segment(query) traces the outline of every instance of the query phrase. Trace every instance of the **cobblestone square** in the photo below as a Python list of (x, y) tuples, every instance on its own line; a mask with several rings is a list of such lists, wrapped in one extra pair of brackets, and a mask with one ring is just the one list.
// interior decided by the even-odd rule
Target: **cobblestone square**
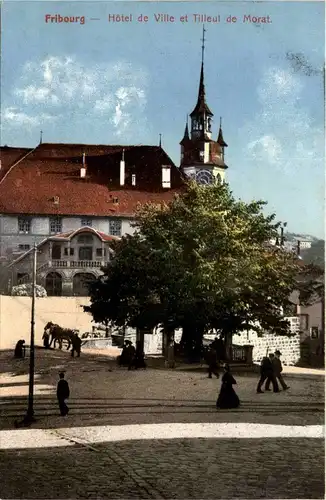
[[(257, 374), (235, 373), (241, 405), (240, 409), (216, 411), (215, 402), (220, 381), (208, 378), (205, 372), (177, 370), (151, 369), (144, 371), (130, 371), (117, 368), (115, 362), (104, 357), (84, 353), (80, 359), (74, 359), (66, 352), (36, 350), (35, 407), (36, 423), (29, 429), (14, 429), (13, 422), (23, 416), (26, 411), (28, 387), (28, 359), (17, 363), (9, 352), (1, 352), (0, 441), (0, 465), (3, 478), (0, 495), (2, 499), (137, 498), (215, 499), (246, 498), (324, 498), (324, 441), (319, 430), (324, 423), (324, 376), (300, 375), (285, 374), (291, 389), (287, 392), (256, 394)], [(55, 394), (58, 372), (64, 368), (71, 391), (69, 417), (59, 417)], [(160, 423), (160, 432), (154, 431), (148, 438), (149, 426)], [(263, 434), (258, 438), (252, 429), (260, 424)], [(207, 425), (214, 426), (215, 438), (205, 431)], [(121, 438), (114, 437), (113, 429), (121, 428)], [(193, 424), (194, 433), (189, 436), (185, 430)], [(300, 430), (296, 438), (286, 429)], [(26, 436), (23, 445), (15, 445), (22, 437)], [(232, 430), (221, 437), (225, 426)], [(130, 424), (134, 426), (136, 434), (131, 436)], [(5, 445), (5, 432), (10, 444)]]

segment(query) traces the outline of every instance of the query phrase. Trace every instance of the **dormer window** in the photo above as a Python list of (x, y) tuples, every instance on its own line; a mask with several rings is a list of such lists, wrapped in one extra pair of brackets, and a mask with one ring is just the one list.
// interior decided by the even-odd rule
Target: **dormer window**
[(81, 226), (84, 227), (82, 226), (92, 227), (92, 218), (89, 218), (85, 217), (81, 219)]

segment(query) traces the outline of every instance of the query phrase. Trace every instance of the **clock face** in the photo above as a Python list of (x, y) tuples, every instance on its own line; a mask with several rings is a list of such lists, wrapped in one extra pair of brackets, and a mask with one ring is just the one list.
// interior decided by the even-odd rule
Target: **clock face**
[(208, 184), (212, 184), (213, 180), (213, 176), (211, 172), (207, 170), (200, 170), (196, 175), (196, 180), (198, 184), (202, 184), (203, 185)]

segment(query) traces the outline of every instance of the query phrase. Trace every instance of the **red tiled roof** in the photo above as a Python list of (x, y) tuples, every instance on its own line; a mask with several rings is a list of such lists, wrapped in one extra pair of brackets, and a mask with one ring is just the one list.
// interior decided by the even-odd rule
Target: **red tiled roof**
[(0, 152), (1, 165), (0, 172), (0, 180), (4, 176), (11, 166), (21, 158), (22, 158), (33, 149), (31, 148), (17, 148), (13, 147), (3, 146)]
[[(52, 215), (133, 216), (138, 204), (167, 202), (171, 201), (173, 197), (184, 185), (182, 174), (162, 148), (155, 146), (113, 146), (66, 144), (41, 144), (30, 154), (16, 165), (0, 183), (0, 212), (10, 214)], [(162, 188), (162, 165), (171, 165), (171, 189)], [(125, 168), (126, 178), (124, 187), (119, 185), (121, 154), (125, 149)], [(86, 155), (87, 173), (86, 179), (79, 176), (84, 151)], [(136, 186), (132, 186), (132, 174), (136, 175)]]

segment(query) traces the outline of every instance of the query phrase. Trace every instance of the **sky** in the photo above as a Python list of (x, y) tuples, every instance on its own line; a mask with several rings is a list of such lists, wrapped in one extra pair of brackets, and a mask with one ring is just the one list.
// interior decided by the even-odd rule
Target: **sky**
[[(219, 121), (222, 116), (224, 138), (228, 145), (226, 152), (227, 178), (235, 197), (248, 201), (260, 199), (267, 201), (266, 213), (276, 213), (276, 219), (288, 223), (288, 231), (324, 237), (324, 103), (323, 68), (325, 53), (324, 34), (324, 2), (56, 2), (14, 2), (2, 3), (1, 145), (35, 147), (43, 130), (43, 142), (87, 143), (92, 144), (157, 144), (162, 133), (162, 146), (176, 164), (180, 164), (180, 141), (183, 135), (187, 115), (194, 108), (197, 98), (201, 58), (202, 19), (195, 23), (194, 14), (220, 17), (220, 23), (205, 23), (205, 81), (207, 102), (214, 115), (213, 136), (217, 136)], [(46, 22), (46, 16), (84, 17), (86, 22)], [(268, 23), (244, 22), (244, 15), (268, 18)], [(108, 21), (109, 15), (132, 16), (132, 21)], [(159, 22), (154, 18), (159, 14), (174, 16), (174, 22)], [(228, 16), (237, 17), (237, 22), (227, 23)], [(149, 17), (147, 22), (137, 20), (141, 15)], [(187, 22), (179, 17), (188, 15)]]

